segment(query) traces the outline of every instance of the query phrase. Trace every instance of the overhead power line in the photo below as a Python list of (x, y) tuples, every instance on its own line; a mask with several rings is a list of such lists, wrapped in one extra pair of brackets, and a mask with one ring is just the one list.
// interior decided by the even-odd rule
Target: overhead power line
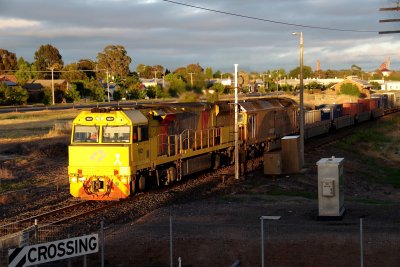
[(376, 33), (379, 31), (363, 30), (346, 29), (334, 28), (318, 26), (290, 23), (286, 22), (267, 19), (250, 16), (241, 14), (234, 13), (218, 10), (193, 5), (175, 1), (167, 0), (162, 0), (162, 1), (174, 4), (188, 7), (207, 11), (217, 13), (233, 16), (238, 17), (266, 22), (271, 23), (284, 25), (289, 26), (293, 26), (298, 27), (315, 29), (333, 31), (349, 32), (368, 33)]
[[(397, 5), (394, 7), (384, 8), (380, 8), (379, 11), (399, 11), (400, 9), (400, 1), (397, 1)], [(400, 30), (393, 30), (389, 31), (379, 31), (379, 34), (387, 34), (400, 33)], [(379, 20), (380, 23), (393, 22), (399, 22), (400, 20), (400, 19), (385, 19), (383, 20)]]

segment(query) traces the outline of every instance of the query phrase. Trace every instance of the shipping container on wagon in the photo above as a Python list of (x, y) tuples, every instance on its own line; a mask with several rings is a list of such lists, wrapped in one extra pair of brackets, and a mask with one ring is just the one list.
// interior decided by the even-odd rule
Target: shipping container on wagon
[(358, 103), (361, 103), (363, 106), (363, 111), (367, 111), (371, 112), (374, 109), (378, 108), (378, 99), (370, 98), (364, 98), (362, 99), (358, 99)]
[(396, 108), (400, 108), (400, 92), (392, 92), (394, 95), (394, 107)]
[(321, 121), (321, 111), (319, 110), (306, 110), (305, 113), (305, 124), (312, 124)]
[(316, 136), (328, 133), (331, 126), (331, 122), (328, 120), (324, 120), (326, 121), (322, 121), (316, 122), (312, 124), (306, 124), (305, 127), (304, 132), (306, 140), (307, 139)]
[(337, 130), (338, 129), (348, 127), (354, 124), (354, 117), (350, 115), (344, 115), (335, 119), (334, 120), (334, 124)]
[(388, 109), (389, 107), (388, 95), (384, 94), (372, 94), (371, 97), (373, 99), (377, 99), (377, 102), (378, 108)]
[(343, 105), (341, 104), (324, 104), (317, 107), (321, 112), (321, 120), (332, 120), (336, 118), (341, 117), (343, 113)]
[(343, 115), (350, 115), (354, 117), (362, 112), (363, 112), (363, 108), (362, 103), (352, 102), (348, 102), (350, 103), (343, 103)]
[(396, 108), (396, 98), (395, 93), (391, 92), (386, 92), (383, 94), (387, 95), (388, 99), (388, 109), (391, 109)]

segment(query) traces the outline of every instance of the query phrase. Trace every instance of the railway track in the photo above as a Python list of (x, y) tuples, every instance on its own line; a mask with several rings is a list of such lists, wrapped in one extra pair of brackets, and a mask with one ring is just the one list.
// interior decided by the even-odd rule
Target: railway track
[[(130, 215), (128, 219), (136, 219), (142, 216), (160, 206), (167, 205), (176, 201), (180, 202), (182, 199), (193, 198), (193, 194), (185, 192), (187, 190), (179, 189), (179, 187), (187, 187), (178, 182), (176, 189), (175, 185), (168, 187), (154, 190), (150, 193), (139, 194), (133, 198), (129, 198), (123, 201), (111, 202), (83, 201), (71, 204), (64, 207), (58, 208), (35, 215), (32, 215), (25, 218), (16, 219), (11, 223), (0, 225), (0, 241), (8, 236), (16, 234), (24, 229), (33, 225), (37, 221), (42, 225), (58, 225), (71, 223), (83, 218), (88, 220), (98, 217), (99, 212), (112, 208), (126, 202), (135, 202), (134, 205), (130, 205)], [(341, 129), (334, 134), (330, 134), (325, 136), (307, 140), (306, 145), (307, 150), (322, 148), (332, 144), (352, 134), (361, 128), (368, 128), (369, 123), (375, 123), (372, 121), (351, 128)], [(213, 176), (215, 182), (215, 177), (219, 177), (224, 181), (226, 176), (233, 176), (233, 166), (227, 166), (206, 175)], [(262, 163), (263, 157), (250, 159), (247, 163), (247, 174), (260, 169), (263, 165)], [(201, 191), (204, 189), (192, 189), (191, 190)]]
[(87, 217), (98, 212), (105, 210), (119, 204), (119, 202), (103, 202), (85, 201), (80, 202), (76, 203), (70, 205), (55, 209), (35, 215), (30, 216), (26, 218), (19, 219), (10, 223), (6, 224), (0, 226), (0, 239), (4, 238), (8, 236), (16, 234), (38, 223), (42, 226), (56, 225), (65, 224), (83, 217)]

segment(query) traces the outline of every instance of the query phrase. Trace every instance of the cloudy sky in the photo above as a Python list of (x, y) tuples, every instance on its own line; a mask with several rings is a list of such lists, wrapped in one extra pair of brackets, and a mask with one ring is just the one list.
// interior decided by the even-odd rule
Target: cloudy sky
[(395, 6), (395, 0), (209, 0), (179, 0), (173, 1), (155, 0), (0, 0), (0, 47), (12, 52), (31, 62), (37, 49), (43, 44), (50, 44), (58, 48), (65, 64), (71, 63), (83, 58), (96, 59), (97, 54), (103, 50), (105, 46), (113, 44), (123, 45), (132, 59), (131, 70), (135, 70), (137, 64), (155, 65), (159, 64), (171, 70), (193, 63), (199, 63), (203, 68), (212, 67), (214, 71), (233, 72), (235, 62), (240, 68), (249, 71), (262, 71), (283, 68), (288, 71), (296, 67), (299, 61), (299, 36), (293, 36), (292, 32), (303, 32), (304, 40), (304, 64), (315, 69), (317, 60), (320, 60), (322, 69), (348, 69), (351, 65), (356, 64), (366, 71), (373, 71), (388, 57), (391, 61), (391, 69), (400, 69), (400, 34), (378, 34), (378, 31), (400, 30), (400, 23), (379, 23), (379, 19), (398, 18), (398, 12), (382, 12), (378, 8)]

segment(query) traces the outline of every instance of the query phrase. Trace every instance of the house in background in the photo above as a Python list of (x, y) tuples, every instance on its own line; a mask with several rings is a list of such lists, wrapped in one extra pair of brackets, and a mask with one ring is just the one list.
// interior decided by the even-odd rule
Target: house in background
[[(44, 93), (44, 89), (46, 88), (51, 89), (52, 87), (52, 80), (36, 79), (32, 79), (34, 80), (30, 80), (21, 87), (25, 88), (28, 92), (29, 96), (31, 102), (35, 102), (41, 99), (41, 95)], [(63, 79), (57, 79), (53, 80), (54, 85), (55, 97), (55, 102), (59, 102), (58, 103), (62, 102), (64, 95), (67, 90), (68, 86), (68, 84), (67, 80)]]
[(344, 84), (352, 84), (356, 86), (360, 92), (361, 93), (367, 96), (370, 95), (370, 90), (372, 89), (372, 85), (367, 81), (357, 78), (359, 77), (353, 76), (347, 76), (343, 81), (336, 84), (333, 87), (336, 92), (340, 92), (341, 90), (341, 86)]
[(8, 86), (16, 86), (18, 84), (17, 79), (15, 75), (3, 74), (1, 74), (0, 77), (0, 82), (2, 82), (6, 84)]

